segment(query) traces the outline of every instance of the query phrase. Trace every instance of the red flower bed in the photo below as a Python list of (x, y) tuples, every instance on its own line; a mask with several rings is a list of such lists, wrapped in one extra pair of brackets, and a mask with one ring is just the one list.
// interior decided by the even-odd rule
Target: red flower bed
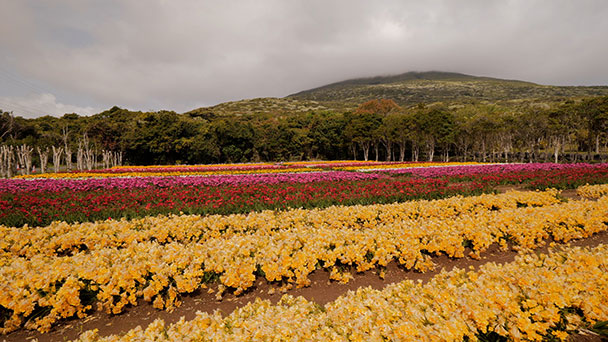
[(357, 204), (386, 203), (421, 198), (432, 199), (458, 194), (476, 194), (489, 190), (480, 183), (455, 184), (441, 179), (407, 179), (386, 178), (374, 180), (337, 182), (265, 184), (255, 184), (240, 186), (171, 187), (167, 188), (150, 187), (135, 189), (107, 189), (103, 191), (73, 191), (51, 192), (36, 191), (12, 193), (3, 195), (0, 200), (0, 224), (19, 226), (24, 224), (35, 225), (45, 225), (54, 220), (62, 220), (70, 222), (80, 222), (111, 218), (129, 218), (168, 213), (205, 214), (215, 213), (219, 214), (240, 213), (268, 209), (284, 209), (290, 207), (314, 208), (340, 204), (350, 205)]
[(454, 182), (473, 181), (490, 185), (513, 184), (521, 184), (530, 189), (544, 189), (549, 187), (559, 189), (570, 189), (587, 184), (595, 184), (608, 183), (608, 164), (602, 164), (592, 165), (586, 164), (574, 165), (566, 168), (516, 171), (507, 171), (498, 173), (484, 174), (468, 174), (438, 177), (438, 179), (446, 179)]
[(13, 226), (30, 225), (45, 225), (54, 220), (73, 222), (91, 221), (110, 218), (130, 218), (169, 213), (204, 214), (220, 214), (241, 213), (269, 209), (283, 209), (291, 207), (313, 208), (341, 204), (346, 205), (396, 202), (422, 198), (427, 199), (439, 198), (458, 194), (467, 195), (493, 191), (492, 187), (502, 184), (518, 184), (534, 189), (556, 188), (561, 189), (573, 188), (586, 184), (608, 183), (608, 164), (591, 165), (585, 164), (564, 166), (556, 165), (500, 166), (505, 170), (461, 174), (455, 173), (453, 168), (431, 175), (427, 178), (417, 175), (391, 173), (393, 177), (364, 180), (324, 181), (309, 183), (282, 182), (273, 184), (265, 183), (254, 183), (218, 185), (187, 185), (130, 187), (83, 190), (45, 191), (22, 191), (15, 188), (13, 192), (0, 194), (0, 224)]

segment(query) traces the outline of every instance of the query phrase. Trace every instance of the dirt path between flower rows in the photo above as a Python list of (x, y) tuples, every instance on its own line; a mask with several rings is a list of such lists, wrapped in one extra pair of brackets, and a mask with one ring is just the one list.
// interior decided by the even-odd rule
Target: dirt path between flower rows
[[(405, 270), (395, 262), (391, 262), (385, 270), (385, 278), (380, 279), (378, 270), (372, 270), (362, 273), (353, 273), (353, 279), (345, 285), (329, 280), (329, 271), (318, 270), (309, 275), (311, 286), (299, 289), (293, 288), (288, 290), (260, 279), (252, 289), (239, 296), (227, 293), (219, 302), (216, 298), (217, 285), (210, 287), (215, 291), (211, 294), (205, 289), (182, 297), (183, 304), (171, 313), (154, 309), (150, 303), (140, 301), (138, 306), (128, 308), (123, 314), (112, 316), (102, 312), (93, 312), (88, 318), (68, 320), (57, 326), (49, 333), (41, 334), (37, 332), (22, 330), (0, 337), (0, 341), (32, 341), (36, 339), (41, 342), (65, 341), (75, 339), (85, 330), (98, 329), (101, 335), (121, 334), (139, 325), (145, 327), (159, 317), (168, 323), (176, 322), (183, 316), (187, 320), (193, 319), (197, 311), (210, 312), (219, 310), (225, 315), (257, 298), (268, 299), (275, 303), (286, 293), (295, 296), (302, 296), (308, 300), (323, 304), (334, 300), (348, 291), (367, 286), (380, 290), (387, 285), (407, 279), (427, 281), (444, 269), (478, 267), (488, 262), (505, 263), (513, 261), (518, 252), (512, 251), (502, 251), (495, 245), (481, 255), (481, 259), (475, 260), (470, 258), (452, 259), (446, 256), (433, 257), (433, 261), (438, 265), (434, 272), (419, 273)], [(589, 238), (571, 242), (572, 246), (595, 246), (608, 243), (608, 232), (602, 232)], [(564, 198), (577, 198), (576, 192), (562, 192)], [(599, 339), (590, 339), (580, 336), (574, 340), (599, 341)], [(548, 248), (544, 247), (537, 250), (539, 252), (546, 252)], [(500, 192), (514, 188), (510, 187), (501, 190)]]

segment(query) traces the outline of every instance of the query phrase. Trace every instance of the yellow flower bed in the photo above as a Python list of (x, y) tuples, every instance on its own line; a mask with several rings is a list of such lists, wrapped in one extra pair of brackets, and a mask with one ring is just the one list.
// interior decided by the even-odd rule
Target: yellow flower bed
[(196, 318), (190, 321), (181, 320), (168, 326), (161, 320), (156, 320), (144, 329), (138, 327), (121, 336), (100, 337), (96, 331), (88, 331), (81, 335), (78, 342), (144, 341), (332, 341), (463, 341), (466, 337), (474, 341), (484, 334), (495, 333), (513, 341), (567, 340), (569, 334), (594, 323), (608, 319), (608, 307), (605, 303), (608, 293), (608, 249), (604, 244), (591, 249), (569, 248), (541, 255), (527, 254), (517, 257), (516, 261), (502, 265), (492, 263), (481, 266), (478, 271), (455, 270), (443, 272), (425, 284), (408, 280), (388, 286), (382, 290), (363, 288), (350, 292), (323, 307), (300, 297), (284, 296), (277, 305), (259, 299), (223, 317), (219, 312), (212, 314), (198, 312)]
[[(434, 268), (430, 254), (446, 254), (451, 257), (464, 257), (467, 245), (472, 248), (472, 256), (477, 256), (495, 242), (507, 248), (507, 241), (525, 247), (534, 247), (542, 244), (544, 239), (551, 236), (560, 242), (585, 237), (607, 228), (608, 196), (596, 201), (573, 201), (542, 206), (517, 208), (517, 204), (502, 209), (494, 203), (483, 210), (457, 211), (430, 205), (426, 218), (401, 216), (399, 211), (378, 212), (378, 206), (358, 207), (368, 218), (369, 226), (362, 221), (354, 227), (345, 226), (340, 221), (352, 207), (335, 207), (336, 214), (321, 218), (326, 221), (311, 225), (306, 211), (293, 211), (292, 226), (254, 230), (234, 231), (226, 235), (208, 236), (203, 240), (182, 242), (135, 241), (112, 247), (96, 248), (66, 256), (38, 254), (27, 257), (13, 257), (0, 268), (0, 305), (12, 312), (0, 332), (8, 332), (17, 328), (38, 308), (50, 310), (48, 315), (28, 320), (25, 326), (45, 331), (58, 319), (76, 314), (82, 315), (86, 308), (74, 289), (79, 288), (81, 293), (95, 293), (97, 304), (109, 312), (118, 313), (129, 303), (135, 305), (138, 298), (153, 301), (155, 307), (171, 309), (179, 303), (179, 293), (188, 293), (200, 288), (207, 278), (216, 274), (222, 284), (235, 290), (237, 294), (252, 286), (257, 276), (263, 276), (269, 281), (282, 280), (306, 287), (310, 282), (307, 276), (317, 268), (330, 269), (333, 280), (347, 280), (347, 276), (340, 272), (341, 265), (350, 265), (358, 272), (385, 265), (394, 260), (406, 268), (423, 272)], [(486, 199), (510, 197), (505, 195), (487, 195)], [(548, 191), (549, 197), (555, 197), (556, 191)], [(331, 226), (331, 217), (338, 221)], [(529, 192), (529, 196), (543, 194)]]
[(234, 235), (259, 231), (267, 232), (295, 228), (301, 229), (312, 228), (351, 229), (374, 228), (380, 224), (386, 224), (407, 219), (408, 225), (411, 220), (444, 219), (461, 215), (469, 215), (482, 211), (515, 208), (519, 206), (543, 206), (559, 203), (555, 189), (541, 192), (510, 192), (503, 194), (466, 197), (457, 196), (433, 201), (422, 200), (390, 204), (343, 206), (334, 206), (323, 209), (292, 209), (284, 211), (265, 211), (246, 214), (201, 216), (197, 215), (176, 215), (148, 217), (130, 220), (110, 220), (91, 223), (69, 224), (65, 222), (53, 222), (50, 226), (33, 228), (0, 226), (0, 236), (4, 237), (0, 242), (0, 265), (7, 264), (14, 256), (31, 257), (38, 255), (69, 255), (84, 249), (89, 250), (110, 247), (116, 248), (136, 242), (154, 240), (161, 243), (203, 241), (213, 238), (230, 238)]
[(580, 186), (577, 190), (577, 194), (584, 198), (595, 199), (608, 195), (608, 184), (600, 184), (598, 185), (588, 185)]
[(202, 170), (200, 171), (176, 172), (123, 172), (119, 173), (103, 172), (88, 172), (66, 173), (51, 173), (24, 175), (15, 176), (14, 178), (37, 179), (41, 178), (52, 179), (88, 178), (100, 178), (123, 177), (156, 177), (179, 176), (194, 176), (217, 175), (231, 175), (254, 174), (281, 173), (295, 173), (321, 171), (324, 171), (319, 168), (285, 168), (281, 169), (263, 169), (241, 170), (229, 170), (207, 171)]

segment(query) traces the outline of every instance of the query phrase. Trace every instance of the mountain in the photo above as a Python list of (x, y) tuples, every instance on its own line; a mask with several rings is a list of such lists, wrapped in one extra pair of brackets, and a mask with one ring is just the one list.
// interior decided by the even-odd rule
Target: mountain
[(351, 79), (292, 94), (288, 98), (332, 103), (337, 102), (352, 104), (359, 104), (369, 100), (381, 98), (391, 99), (403, 106), (412, 105), (419, 103), (462, 101), (487, 101), (492, 102), (527, 99), (540, 99), (549, 100), (558, 98), (608, 95), (608, 86), (581, 87), (577, 86), (547, 86), (523, 81), (481, 77), (457, 73), (432, 71), (430, 72), (409, 72), (398, 75)]
[(450, 72), (432, 71), (428, 72), (408, 72), (403, 74), (346, 80), (299, 92), (283, 98), (260, 98), (222, 103), (215, 106), (195, 109), (186, 114), (210, 118), (218, 116), (255, 114), (286, 115), (311, 111), (334, 110), (352, 110), (362, 103), (374, 99), (391, 99), (402, 106), (411, 106), (420, 103), (453, 102), (486, 102), (510, 104), (518, 104), (524, 102), (545, 102), (561, 101), (567, 98), (599, 96), (608, 95), (608, 86), (557, 86), (541, 85), (524, 81), (482, 77)]
[(186, 113), (192, 116), (211, 118), (220, 116), (237, 115), (261, 114), (278, 115), (286, 115), (298, 113), (303, 113), (311, 111), (320, 111), (332, 109), (316, 101), (299, 99), (286, 97), (287, 98), (275, 98), (269, 97), (267, 98), (259, 98), (221, 103), (215, 106), (198, 108)]

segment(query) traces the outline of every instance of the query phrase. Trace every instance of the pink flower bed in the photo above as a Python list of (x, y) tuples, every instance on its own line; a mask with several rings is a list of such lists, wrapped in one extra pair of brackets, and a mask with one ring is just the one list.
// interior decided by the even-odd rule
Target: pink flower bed
[(490, 174), (498, 176), (502, 173), (527, 172), (547, 171), (554, 170), (585, 169), (601, 169), (608, 168), (608, 164), (588, 164), (584, 163), (570, 164), (540, 163), (530, 163), (526, 164), (505, 164), (483, 165), (451, 166), (446, 166), (423, 168), (402, 169), (390, 170), (384, 171), (393, 174), (403, 174), (408, 173), (416, 176), (423, 177), (462, 176), (485, 174)]
[(266, 174), (226, 175), (196, 176), (137, 177), (127, 178), (79, 179), (0, 179), (0, 193), (9, 193), (33, 191), (49, 191), (54, 192), (66, 190), (79, 191), (85, 191), (97, 189), (121, 189), (155, 187), (190, 186), (209, 186), (263, 184), (290, 183), (306, 183), (326, 181), (344, 181), (374, 179), (378, 178), (378, 174), (368, 173), (360, 173), (340, 171), (325, 172)]

